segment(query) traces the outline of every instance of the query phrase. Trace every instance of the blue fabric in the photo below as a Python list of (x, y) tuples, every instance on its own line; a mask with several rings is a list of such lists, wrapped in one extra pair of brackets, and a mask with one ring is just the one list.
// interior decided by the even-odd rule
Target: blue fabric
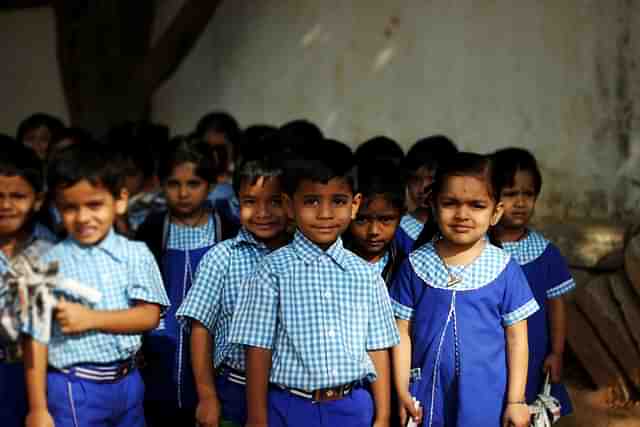
[(214, 338), (213, 353), (214, 367), (218, 367), (223, 363), (233, 368), (241, 371), (245, 371), (245, 360), (243, 347), (229, 342), (229, 334), (233, 317), (243, 282), (254, 273), (259, 263), (270, 251), (264, 244), (257, 241), (245, 228), (241, 229), (235, 238), (224, 241), (212, 248), (204, 257), (197, 270), (194, 284), (178, 311), (176, 316), (188, 323), (191, 319), (195, 319), (208, 329)]
[[(74, 279), (85, 285), (98, 289), (103, 296), (93, 309), (100, 310), (120, 310), (132, 308), (137, 300), (168, 307), (169, 303), (158, 267), (152, 254), (144, 243), (130, 241), (112, 230), (97, 246), (83, 247), (70, 238), (64, 240), (56, 245), (42, 258), (43, 262), (56, 260), (60, 262), (60, 273), (65, 277)], [(115, 334), (93, 331), (75, 335), (64, 335), (55, 323), (49, 344), (49, 365), (60, 369), (83, 363), (111, 363), (133, 357), (141, 346), (141, 334)], [(31, 330), (25, 330), (26, 333), (41, 341), (44, 341)]]
[(422, 403), (425, 418), (424, 425), (470, 427), (485, 426), (500, 427), (507, 387), (507, 359), (504, 327), (509, 314), (518, 313), (520, 309), (531, 305), (534, 300), (525, 277), (517, 263), (499, 249), (487, 244), (481, 255), (464, 270), (462, 283), (448, 288), (440, 270), (444, 268), (441, 261), (433, 259), (433, 244), (429, 243), (413, 253), (402, 265), (390, 289), (397, 317), (412, 321), (412, 371), (420, 373), (411, 381), (410, 392)]
[[(505, 250), (516, 255), (526, 276), (535, 298), (541, 309), (528, 319), (529, 355), (529, 365), (526, 392), (526, 398), (529, 403), (533, 402), (542, 389), (545, 377), (543, 370), (544, 361), (551, 351), (550, 327), (547, 300), (559, 297), (575, 288), (575, 284), (572, 278), (567, 264), (557, 248), (537, 232), (530, 231), (526, 239), (516, 242), (504, 243)], [(563, 384), (552, 384), (551, 394), (561, 402), (561, 412), (563, 416), (572, 413), (571, 401), (567, 391)]]
[(297, 231), (292, 243), (267, 256), (256, 273), (245, 284), (232, 324), (230, 340), (235, 343), (274, 350), (270, 381), (274, 383), (309, 391), (348, 383), (365, 378), (375, 379), (375, 369), (366, 351), (388, 348), (400, 342), (384, 280), (363, 260), (344, 248), (340, 238), (325, 252)]
[(170, 222), (166, 244), (166, 249), (188, 250), (199, 249), (205, 247), (212, 247), (217, 241), (219, 236), (216, 236), (216, 224), (214, 215), (209, 215), (207, 223), (201, 226), (193, 227), (171, 223)]
[(297, 427), (301, 426), (310, 427), (369, 427), (373, 424), (374, 410), (374, 402), (369, 391), (361, 387), (355, 389), (348, 395), (339, 400), (315, 403), (308, 399), (293, 395), (287, 391), (272, 387), (269, 392), (268, 427)]
[(217, 375), (215, 382), (217, 395), (222, 408), (221, 418), (226, 421), (230, 421), (237, 425), (244, 426), (246, 422), (247, 413), (246, 390), (246, 386), (229, 381), (225, 375)]
[(143, 406), (144, 386), (139, 371), (135, 370), (118, 381), (111, 383), (98, 383), (78, 378), (58, 372), (48, 372), (47, 379), (48, 408), (56, 427), (145, 427)]
[(230, 183), (220, 183), (215, 186), (208, 196), (208, 204), (212, 207), (228, 220), (236, 225), (240, 225), (239, 216), (239, 201), (236, 196), (233, 187)]

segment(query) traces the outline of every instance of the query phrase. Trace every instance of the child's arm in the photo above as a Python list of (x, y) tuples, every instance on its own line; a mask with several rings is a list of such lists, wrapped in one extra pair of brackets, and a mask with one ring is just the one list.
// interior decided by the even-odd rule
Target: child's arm
[(525, 400), (525, 388), (527, 379), (528, 359), (528, 342), (527, 321), (523, 320), (505, 328), (507, 345), (508, 375), (508, 386), (506, 407), (503, 419), (503, 426), (525, 427), (530, 425), (530, 413)]
[(400, 419), (401, 425), (405, 425), (407, 421), (407, 416), (410, 415), (416, 420), (418, 425), (421, 420), (421, 411), (417, 411), (414, 406), (409, 390), (411, 363), (412, 345), (410, 337), (410, 320), (397, 319), (396, 323), (399, 331), (400, 339), (400, 343), (391, 349), (394, 377), (394, 382), (398, 396), (399, 402)]
[(193, 320), (191, 323), (191, 340), (190, 338), (192, 368), (199, 402), (196, 409), (196, 421), (199, 426), (206, 427), (217, 427), (219, 423), (220, 413), (221, 409), (214, 380), (214, 373), (212, 359), (213, 340), (209, 332), (200, 322)]
[(272, 360), (272, 350), (258, 347), (246, 346), (246, 369), (247, 379), (246, 392), (248, 413), (246, 427), (268, 426), (268, 402), (267, 398), (268, 392), (269, 378)]
[(68, 302), (63, 300), (56, 305), (56, 320), (65, 334), (76, 334), (92, 330), (96, 330), (102, 332), (123, 334), (144, 332), (156, 328), (160, 318), (160, 305), (141, 301), (137, 301), (135, 306), (130, 309), (109, 311), (105, 310), (94, 310), (80, 304)]
[(567, 332), (565, 302), (562, 296), (548, 300), (551, 340), (551, 352), (547, 357), (544, 363), (544, 370), (550, 373), (552, 382), (559, 382), (562, 376), (563, 360), (563, 355)]
[(23, 348), (24, 356), (25, 378), (29, 410), (25, 423), (26, 427), (54, 427), (54, 422), (48, 410), (47, 404), (46, 375), (48, 363), (48, 349), (46, 345), (28, 336), (24, 336)]
[(375, 417), (373, 427), (389, 426), (390, 418), (390, 361), (388, 348), (383, 350), (369, 351), (368, 354), (372, 361), (376, 372), (376, 381), (371, 384), (371, 390), (373, 397), (375, 409)]

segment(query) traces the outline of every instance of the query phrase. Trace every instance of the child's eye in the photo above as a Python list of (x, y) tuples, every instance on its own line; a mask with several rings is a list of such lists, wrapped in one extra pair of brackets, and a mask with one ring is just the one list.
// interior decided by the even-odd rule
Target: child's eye
[(103, 203), (101, 202), (91, 202), (87, 204), (88, 208), (94, 210), (101, 208), (103, 205)]
[(367, 225), (365, 224), (369, 221), (365, 218), (361, 217), (357, 217), (354, 221), (355, 224), (360, 226)]
[(478, 209), (485, 209), (486, 207), (487, 206), (483, 203), (473, 203), (472, 206), (473, 208)]
[(316, 206), (319, 204), (319, 200), (314, 198), (306, 198), (303, 200), (303, 204), (306, 206)]
[(25, 193), (11, 193), (10, 197), (13, 199), (18, 200), (23, 200), (27, 198), (27, 194)]
[(342, 206), (347, 204), (349, 199), (341, 197), (336, 197), (335, 199), (334, 197), (333, 203), (337, 205), (338, 206)]
[(255, 204), (255, 200), (249, 199), (244, 199), (240, 201), (243, 206), (249, 206)]
[(284, 204), (283, 203), (282, 199), (272, 199), (271, 203), (273, 207), (280, 207)]

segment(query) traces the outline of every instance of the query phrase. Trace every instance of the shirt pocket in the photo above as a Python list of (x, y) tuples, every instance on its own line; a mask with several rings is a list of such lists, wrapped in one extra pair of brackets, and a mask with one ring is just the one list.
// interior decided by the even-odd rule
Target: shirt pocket
[(352, 358), (359, 361), (366, 356), (366, 344), (370, 312), (368, 312), (368, 308), (364, 301), (356, 300), (354, 301), (341, 301), (339, 305), (341, 322), (341, 336), (343, 340), (343, 344), (346, 351)]

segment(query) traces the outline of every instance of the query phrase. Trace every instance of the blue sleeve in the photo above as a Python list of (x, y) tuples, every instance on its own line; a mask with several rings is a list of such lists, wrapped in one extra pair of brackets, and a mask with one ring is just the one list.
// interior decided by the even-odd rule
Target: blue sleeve
[(370, 351), (393, 347), (399, 343), (399, 335), (395, 321), (387, 288), (384, 279), (376, 274), (376, 283), (370, 308), (370, 313), (368, 327), (366, 348)]
[(399, 226), (398, 226), (394, 235), (394, 240), (397, 246), (407, 255), (411, 253), (414, 244), (414, 240), (410, 238), (408, 234)]
[(564, 258), (556, 246), (549, 244), (544, 255), (548, 266), (548, 270), (547, 274), (548, 280), (546, 293), (547, 299), (552, 299), (557, 298), (575, 289), (576, 285), (572, 277), (567, 264)]
[(131, 300), (143, 301), (149, 303), (157, 304), (163, 307), (163, 313), (170, 304), (163, 282), (160, 272), (154, 257), (146, 245), (140, 242), (134, 242), (138, 246), (135, 250), (136, 257), (131, 260), (129, 265), (130, 271), (130, 280), (127, 289), (127, 297)]
[(501, 313), (504, 327), (508, 327), (528, 318), (537, 311), (539, 307), (533, 295), (526, 278), (520, 266), (511, 258), (502, 274), (503, 278), (506, 282), (501, 308)]
[(389, 291), (392, 305), (395, 316), (399, 319), (408, 320), (412, 319), (415, 306), (415, 297), (414, 284), (415, 273), (408, 257), (401, 265), (398, 271), (394, 277)]
[(238, 304), (234, 314), (229, 339), (232, 343), (269, 349), (273, 348), (275, 339), (279, 301), (279, 290), (277, 277), (271, 271), (267, 263), (263, 263), (258, 269), (256, 273), (243, 284)]
[(231, 256), (231, 252), (224, 243), (220, 243), (208, 251), (200, 262), (196, 271), (194, 282), (185, 299), (177, 311), (176, 316), (180, 322), (186, 325), (192, 318), (207, 328), (210, 334), (215, 335), (215, 327), (221, 306), (221, 299), (223, 287), (226, 281), (226, 277)]

